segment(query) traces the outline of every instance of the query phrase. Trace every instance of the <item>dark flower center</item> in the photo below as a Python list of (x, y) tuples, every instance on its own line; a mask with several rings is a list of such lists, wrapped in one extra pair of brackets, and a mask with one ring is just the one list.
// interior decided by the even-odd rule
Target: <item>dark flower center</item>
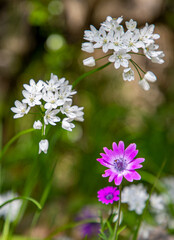
[(109, 200), (113, 199), (114, 195), (112, 193), (108, 193), (105, 197), (108, 201)]
[(114, 168), (119, 171), (122, 171), (126, 169), (127, 165), (126, 161), (122, 158), (114, 160)]

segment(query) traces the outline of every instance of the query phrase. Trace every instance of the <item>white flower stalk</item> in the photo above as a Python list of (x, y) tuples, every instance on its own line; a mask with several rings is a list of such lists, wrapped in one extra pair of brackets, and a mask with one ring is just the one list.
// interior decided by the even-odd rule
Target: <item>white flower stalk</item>
[(47, 139), (43, 139), (45, 140), (41, 140), (39, 143), (39, 155), (42, 151), (43, 152), (46, 154), (49, 146), (49, 143)]
[[(32, 128), (42, 130), (42, 136), (45, 135), (46, 126), (50, 124), (50, 125), (55, 126), (58, 122), (62, 121), (62, 128), (67, 129), (65, 130), (71, 131), (76, 126), (71, 121), (84, 121), (83, 114), (84, 116), (83, 107), (79, 107), (73, 104), (73, 96), (77, 93), (72, 87), (69, 83), (69, 81), (64, 78), (59, 79), (57, 75), (51, 74), (50, 80), (45, 82), (41, 80), (35, 82), (32, 78), (29, 82), (29, 84), (24, 84), (24, 89), (22, 92), (24, 98), (21, 102), (17, 100), (15, 102), (15, 106), (10, 109), (15, 113), (14, 118), (18, 118), (22, 117), (29, 112), (30, 109), (35, 108), (38, 112), (34, 113), (40, 113), (40, 117), (41, 121), (39, 120), (35, 121)], [(48, 140), (42, 140), (39, 144), (39, 154), (42, 151), (47, 154), (48, 144)]]
[(42, 124), (40, 120), (38, 120), (34, 122), (33, 127), (35, 129), (42, 129)]
[(13, 107), (12, 106), (11, 111), (15, 113), (14, 117), (12, 118), (20, 118), (22, 117), (29, 112), (30, 108), (30, 107), (27, 106), (27, 104), (19, 102), (21, 101), (16, 100), (15, 102), (15, 106), (17, 107)]
[[(108, 16), (104, 22), (103, 22), (98, 30), (92, 25), (90, 26), (90, 30), (85, 30), (84, 35), (85, 42), (82, 45), (82, 51), (89, 53), (94, 53), (96, 48), (101, 50), (104, 53), (110, 52), (111, 53), (101, 57), (98, 60), (106, 58), (108, 62), (114, 63), (114, 67), (117, 69), (121, 67), (125, 68), (129, 68), (129, 61), (138, 73), (140, 78), (140, 86), (146, 91), (150, 89), (150, 86), (147, 79), (141, 80), (141, 71), (144, 75), (144, 72), (138, 65), (133, 58), (134, 58), (135, 54), (142, 55), (148, 58), (151, 62), (160, 64), (164, 63), (163, 57), (165, 56), (163, 52), (158, 50), (159, 46), (155, 42), (161, 35), (154, 33), (155, 25), (146, 23), (144, 27), (140, 29), (137, 28), (137, 22), (132, 19), (130, 21), (126, 21), (126, 29), (121, 24), (123, 20), (123, 16), (116, 19)], [(91, 67), (95, 66), (96, 62), (94, 57), (89, 57), (83, 60), (83, 64), (87, 66)], [(126, 76), (127, 70), (123, 71), (123, 79), (129, 81), (133, 80), (133, 71), (130, 75)]]
[(94, 57), (90, 57), (88, 58), (83, 60), (83, 65), (90, 67), (92, 67), (96, 65), (95, 62), (95, 61)]
[(128, 187), (125, 187), (122, 192), (122, 202), (128, 204), (130, 212), (131, 211), (135, 211), (138, 215), (142, 214), (143, 211), (145, 207), (145, 203), (149, 196), (146, 190), (142, 184), (135, 185), (133, 184)]

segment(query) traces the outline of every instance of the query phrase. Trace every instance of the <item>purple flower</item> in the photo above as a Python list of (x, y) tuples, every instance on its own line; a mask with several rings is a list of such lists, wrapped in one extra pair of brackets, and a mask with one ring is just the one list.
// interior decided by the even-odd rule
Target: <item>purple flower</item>
[(114, 181), (116, 185), (120, 185), (124, 176), (125, 179), (130, 182), (133, 182), (133, 180), (141, 180), (141, 176), (134, 170), (143, 167), (140, 163), (144, 162), (145, 158), (135, 158), (138, 153), (138, 150), (136, 150), (136, 144), (134, 143), (130, 144), (125, 150), (124, 147), (124, 141), (119, 141), (118, 146), (115, 142), (112, 144), (113, 150), (111, 150), (105, 147), (103, 148), (105, 152), (106, 153), (101, 153), (102, 158), (97, 159), (102, 165), (108, 168), (109, 169), (105, 170), (105, 174), (102, 174), (103, 177), (109, 177), (109, 182), (110, 182)]
[(76, 219), (76, 221), (90, 220), (91, 218), (91, 222), (80, 225), (78, 228), (83, 238), (86, 236), (91, 237), (98, 235), (100, 231), (100, 223), (98, 222), (98, 218), (97, 209), (89, 206), (82, 209), (80, 213)]
[(108, 186), (104, 188), (99, 190), (97, 193), (98, 193), (98, 197), (97, 195), (99, 201), (100, 201), (104, 204), (109, 204), (109, 203), (113, 204), (114, 201), (118, 201), (119, 199), (119, 189), (118, 191), (116, 187)]

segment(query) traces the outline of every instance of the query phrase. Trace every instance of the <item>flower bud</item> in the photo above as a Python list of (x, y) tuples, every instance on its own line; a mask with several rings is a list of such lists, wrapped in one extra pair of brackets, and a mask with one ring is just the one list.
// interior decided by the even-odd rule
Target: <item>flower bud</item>
[(47, 139), (43, 139), (45, 140), (41, 140), (39, 143), (39, 155), (42, 151), (46, 154), (48, 149), (49, 143)]
[(95, 61), (94, 57), (90, 57), (88, 58), (83, 60), (83, 64), (86, 66), (91, 67), (95, 66)]

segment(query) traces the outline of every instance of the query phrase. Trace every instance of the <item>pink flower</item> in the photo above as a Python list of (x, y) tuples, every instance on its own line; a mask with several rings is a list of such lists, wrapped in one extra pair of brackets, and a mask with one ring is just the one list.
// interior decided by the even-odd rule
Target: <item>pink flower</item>
[(119, 141), (118, 146), (115, 142), (112, 144), (113, 150), (111, 150), (105, 147), (103, 148), (105, 152), (106, 153), (101, 153), (102, 158), (97, 159), (102, 165), (108, 168), (109, 169), (105, 170), (105, 174), (102, 174), (103, 177), (109, 177), (109, 182), (110, 182), (114, 181), (116, 185), (120, 185), (124, 176), (125, 179), (130, 182), (133, 182), (133, 180), (141, 180), (141, 176), (134, 170), (142, 167), (141, 163), (145, 161), (145, 159), (143, 158), (135, 158), (138, 153), (138, 150), (136, 150), (136, 144), (134, 143), (130, 144), (125, 150), (124, 147), (124, 141)]
[(106, 187), (102, 189), (101, 189), (96, 193), (98, 193), (98, 197), (97, 195), (99, 201), (100, 201), (104, 204), (109, 204), (109, 203), (113, 204), (114, 201), (118, 201), (119, 199), (119, 189), (118, 191), (116, 187), (109, 186), (107, 187)]

